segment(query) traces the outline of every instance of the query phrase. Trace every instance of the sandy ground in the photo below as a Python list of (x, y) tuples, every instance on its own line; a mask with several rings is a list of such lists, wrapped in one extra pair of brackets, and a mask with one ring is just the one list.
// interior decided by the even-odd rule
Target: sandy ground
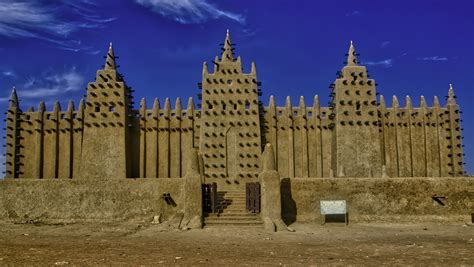
[(181, 232), (165, 230), (159, 225), (143, 225), (136, 223), (110, 224), (91, 224), (45, 225), (0, 223), (0, 266), (11, 265), (130, 265), (135, 266), (158, 265), (321, 265), (337, 265), (344, 266), (348, 264), (359, 265), (423, 265), (450, 266), (457, 265), (474, 266), (474, 226), (470, 224), (442, 225), (354, 224), (347, 226), (336, 223), (327, 224), (323, 226), (316, 224), (296, 224), (292, 225), (296, 232), (269, 233), (261, 229), (215, 227)]

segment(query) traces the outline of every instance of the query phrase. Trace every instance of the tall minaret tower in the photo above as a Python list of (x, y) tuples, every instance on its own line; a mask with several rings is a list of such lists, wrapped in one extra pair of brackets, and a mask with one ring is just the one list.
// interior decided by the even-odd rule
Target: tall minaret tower
[(5, 178), (18, 178), (18, 148), (19, 150), (18, 141), (19, 131), (18, 129), (19, 115), (21, 112), (18, 98), (15, 87), (12, 90), (9, 102), (9, 106), (8, 110), (6, 114), (6, 152), (5, 156), (6, 160), (5, 174)]
[(132, 109), (132, 102), (131, 90), (126, 84), (122, 76), (117, 72), (116, 58), (111, 44), (110, 44), (105, 63), (104, 68), (97, 71), (96, 80), (88, 84), (86, 100), (86, 108), (84, 114), (84, 128), (80, 170), (80, 178), (94, 178), (98, 179), (117, 178), (123, 178), (130, 177), (131, 171), (129, 142), (130, 128), (134, 126), (131, 122), (133, 118)]
[(260, 169), (259, 158), (262, 150), (259, 115), (258, 86), (255, 63), (252, 62), (250, 73), (243, 73), (242, 65), (240, 57), (235, 58), (233, 45), (230, 39), (229, 31), (228, 31), (223, 45), (221, 58), (216, 57), (214, 61), (214, 72), (209, 74), (207, 63), (203, 63), (202, 84), (202, 106), (200, 136), (200, 151), (204, 160), (205, 178), (207, 182), (217, 182), (219, 186), (242, 185), (247, 182), (256, 181)]
[(366, 67), (359, 65), (356, 52), (351, 40), (346, 66), (344, 66), (334, 84), (332, 95), (331, 107), (333, 110), (332, 116), (334, 137), (332, 147), (332, 167), (334, 174), (338, 176), (359, 177), (380, 176), (382, 168), (382, 159), (379, 132), (378, 108), (377, 104), (376, 95), (375, 81), (368, 78)]

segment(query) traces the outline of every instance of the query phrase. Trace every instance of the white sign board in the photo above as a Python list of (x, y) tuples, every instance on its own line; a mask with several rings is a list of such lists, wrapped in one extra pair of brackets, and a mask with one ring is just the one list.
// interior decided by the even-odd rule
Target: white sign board
[(344, 200), (330, 200), (332, 201), (326, 200), (321, 200), (320, 203), (320, 207), (321, 215), (340, 214), (346, 214), (347, 212), (346, 205), (346, 201)]

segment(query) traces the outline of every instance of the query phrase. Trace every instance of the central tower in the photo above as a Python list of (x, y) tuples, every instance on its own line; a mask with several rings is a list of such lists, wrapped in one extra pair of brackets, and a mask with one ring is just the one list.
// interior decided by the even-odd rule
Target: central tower
[(331, 107), (334, 111), (331, 115), (333, 131), (332, 148), (332, 169), (335, 175), (342, 177), (346, 175), (353, 177), (363, 177), (380, 176), (382, 171), (380, 136), (380, 121), (378, 117), (378, 106), (376, 96), (375, 80), (369, 78), (365, 66), (358, 65), (357, 54), (351, 41), (348, 55), (347, 63), (338, 74), (338, 77), (333, 85)]
[(221, 59), (216, 56), (214, 62), (214, 72), (209, 74), (207, 63), (203, 62), (202, 85), (202, 105), (200, 139), (200, 150), (203, 157), (206, 182), (217, 182), (219, 186), (234, 184), (234, 185), (243, 184), (257, 180), (260, 168), (259, 159), (261, 152), (261, 138), (259, 114), (258, 86), (255, 63), (252, 62), (250, 73), (243, 73), (242, 65), (240, 57), (235, 58), (233, 45), (228, 30), (222, 49)]

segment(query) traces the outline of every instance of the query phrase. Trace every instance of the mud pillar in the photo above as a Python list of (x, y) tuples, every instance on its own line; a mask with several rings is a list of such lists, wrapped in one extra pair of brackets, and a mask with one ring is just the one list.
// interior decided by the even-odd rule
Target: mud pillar
[(263, 162), (263, 171), (259, 174), (259, 179), (261, 186), (261, 215), (266, 230), (273, 231), (295, 231), (286, 226), (281, 217), (281, 185), (279, 173), (276, 171), (275, 164), (275, 160), (272, 145), (268, 143), (265, 147), (262, 158)]

